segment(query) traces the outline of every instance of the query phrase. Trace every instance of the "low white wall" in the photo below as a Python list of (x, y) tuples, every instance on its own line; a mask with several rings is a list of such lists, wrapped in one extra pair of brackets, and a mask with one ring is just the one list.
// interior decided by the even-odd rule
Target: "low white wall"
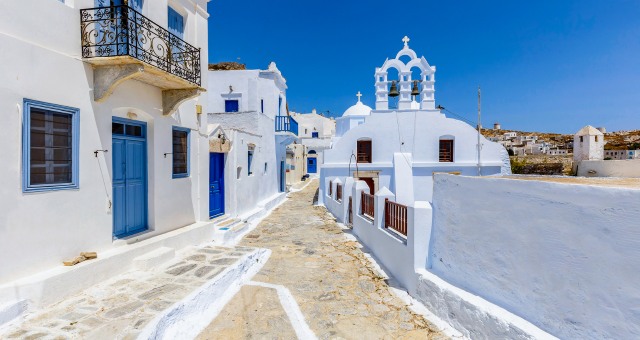
[(436, 175), (434, 184), (433, 219), (430, 254), (430, 271), (444, 280), (505, 309), (525, 319), (544, 330), (561, 338), (640, 338), (640, 314), (638, 308), (640, 265), (640, 190), (505, 179)]
[[(403, 238), (394, 234), (385, 228), (384, 213), (385, 200), (395, 201), (395, 195), (384, 187), (374, 195), (375, 215), (373, 220), (361, 214), (361, 192), (370, 192), (368, 187), (364, 181), (357, 181), (352, 189), (354, 209), (353, 214), (353, 232), (358, 238), (371, 252), (374, 256), (397, 281), (413, 295), (416, 290), (416, 268), (423, 268), (426, 264), (430, 239), (432, 214), (431, 205), (427, 202), (417, 202), (407, 207), (407, 237)], [(420, 221), (426, 223), (414, 223)]]
[(596, 177), (640, 177), (640, 159), (634, 160), (623, 160), (589, 161), (581, 161), (577, 163), (577, 176)]

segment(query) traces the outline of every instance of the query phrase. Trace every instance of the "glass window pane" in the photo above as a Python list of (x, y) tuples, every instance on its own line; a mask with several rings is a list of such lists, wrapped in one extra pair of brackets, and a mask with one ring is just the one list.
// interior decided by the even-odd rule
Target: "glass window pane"
[(126, 135), (131, 136), (137, 137), (141, 137), (142, 135), (142, 127), (137, 125), (126, 125)]
[(112, 123), (112, 134), (122, 135), (125, 133), (124, 130), (124, 125), (125, 124), (113, 122), (115, 123)]

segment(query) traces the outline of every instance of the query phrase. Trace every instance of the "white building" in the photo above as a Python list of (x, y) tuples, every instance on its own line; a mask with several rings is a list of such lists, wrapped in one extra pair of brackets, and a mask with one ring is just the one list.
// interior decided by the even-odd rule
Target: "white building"
[[(376, 69), (376, 109), (371, 111), (359, 100), (357, 104), (346, 111), (342, 118), (337, 119), (337, 134), (332, 149), (325, 151), (325, 158), (321, 173), (319, 203), (324, 204), (342, 221), (345, 217), (347, 209), (328, 194), (336, 192), (335, 188), (328, 189), (329, 184), (343, 186), (344, 197), (343, 202), (350, 196), (353, 182), (359, 180), (366, 182), (372, 194), (385, 187), (395, 193), (397, 201), (404, 204), (431, 200), (433, 173), (447, 172), (471, 175), (490, 175), (510, 172), (509, 157), (503, 146), (489, 141), (483, 137), (471, 126), (459, 120), (448, 118), (435, 107), (434, 91), (435, 67), (429, 65), (424, 57), (418, 58), (415, 52), (408, 47), (408, 38), (404, 38), (405, 46), (394, 58), (386, 61), (382, 67)], [(390, 97), (389, 85), (397, 86), (396, 80), (399, 85), (399, 101)], [(388, 71), (392, 68), (397, 69), (400, 79), (388, 79)], [(419, 79), (411, 79), (413, 69), (419, 72)], [(412, 91), (418, 91), (417, 99), (412, 99)], [(404, 63), (400, 57), (409, 57), (410, 61)], [(481, 144), (480, 156), (478, 152), (478, 139)]]
[(292, 118), (298, 122), (299, 139), (301, 144), (307, 147), (306, 160), (306, 165), (307, 173), (311, 175), (318, 174), (323, 160), (324, 150), (331, 148), (332, 139), (335, 135), (336, 131), (336, 121), (318, 114), (315, 109), (309, 114), (292, 113)]
[(211, 194), (209, 217), (225, 215), (245, 220), (261, 209), (268, 207), (283, 199), (286, 186), (286, 146), (296, 140), (297, 122), (288, 115), (286, 96), (286, 80), (273, 62), (266, 70), (243, 70), (209, 71), (207, 75), (209, 82), (208, 93), (210, 130), (208, 134), (211, 141), (210, 168), (219, 170), (213, 171), (211, 181), (221, 189)]
[(584, 127), (574, 135), (573, 152), (574, 161), (576, 162), (586, 160), (604, 160), (604, 147), (605, 143), (604, 138), (604, 134), (595, 128), (589, 125)]
[(605, 149), (604, 154), (605, 159), (617, 160), (638, 159), (640, 158), (640, 150), (606, 150)]
[[(149, 251), (153, 249), (155, 237), (209, 219), (206, 199), (197, 200), (207, 192), (208, 156), (205, 117), (199, 114), (208, 104), (198, 95), (207, 85), (207, 79), (201, 77), (201, 65), (207, 61), (207, 0), (179, 1), (158, 0), (152, 1), (130, 0), (127, 6), (118, 1), (86, 0), (64, 1), (23, 0), (0, 2), (0, 105), (4, 114), (1, 119), (6, 131), (1, 136), (5, 166), (0, 169), (5, 184), (0, 195), (1, 205), (0, 248), (6, 260), (0, 263), (0, 301), (45, 299), (53, 294), (67, 294), (107, 278), (113, 273), (131, 269), (130, 257), (125, 256), (80, 280), (58, 280), (56, 290), (40, 287), (46, 275), (29, 279), (30, 290), (14, 280), (61, 266), (63, 260), (75, 257), (82, 251), (97, 251), (101, 261), (116, 260), (101, 257), (106, 252), (122, 254), (135, 247), (129, 244), (146, 239)], [(136, 32), (147, 39), (135, 39), (135, 34), (118, 35), (126, 24), (143, 23)], [(59, 267), (52, 275), (64, 276), (69, 271)], [(173, 37), (168, 40), (157, 35), (166, 30)], [(180, 246), (169, 238), (164, 241), (167, 247)]]

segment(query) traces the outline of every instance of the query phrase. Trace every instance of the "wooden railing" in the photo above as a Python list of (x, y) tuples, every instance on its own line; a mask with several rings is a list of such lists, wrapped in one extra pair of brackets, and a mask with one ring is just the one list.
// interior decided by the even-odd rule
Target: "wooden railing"
[(361, 193), (361, 215), (366, 216), (372, 219), (373, 219), (375, 215), (374, 196), (366, 193), (363, 190)]
[(337, 184), (336, 189), (336, 200), (338, 201), (342, 201), (342, 186), (341, 184)]
[(385, 213), (384, 226), (397, 232), (402, 235), (407, 236), (407, 207), (392, 201), (385, 199)]

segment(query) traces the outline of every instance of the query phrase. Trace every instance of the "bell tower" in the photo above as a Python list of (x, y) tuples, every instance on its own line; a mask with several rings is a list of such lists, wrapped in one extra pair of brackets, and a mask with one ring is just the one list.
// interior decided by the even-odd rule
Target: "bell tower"
[[(416, 110), (415, 105), (412, 106), (412, 90), (416, 90), (414, 85), (417, 85), (417, 89), (419, 93), (417, 100), (420, 110), (436, 110), (435, 107), (434, 87), (436, 66), (430, 66), (424, 57), (418, 58), (416, 53), (409, 46), (409, 39), (406, 35), (402, 40), (404, 44), (403, 49), (399, 51), (394, 59), (387, 59), (381, 68), (376, 68), (375, 75), (376, 103), (376, 110), (382, 111), (393, 110)], [(388, 79), (388, 72), (389, 68), (395, 68), (398, 72), (399, 79)], [(412, 69), (417, 67), (420, 71), (420, 79), (412, 79)], [(394, 81), (398, 90), (397, 97), (389, 91)], [(399, 59), (404, 56), (408, 56), (411, 60), (406, 63)]]

